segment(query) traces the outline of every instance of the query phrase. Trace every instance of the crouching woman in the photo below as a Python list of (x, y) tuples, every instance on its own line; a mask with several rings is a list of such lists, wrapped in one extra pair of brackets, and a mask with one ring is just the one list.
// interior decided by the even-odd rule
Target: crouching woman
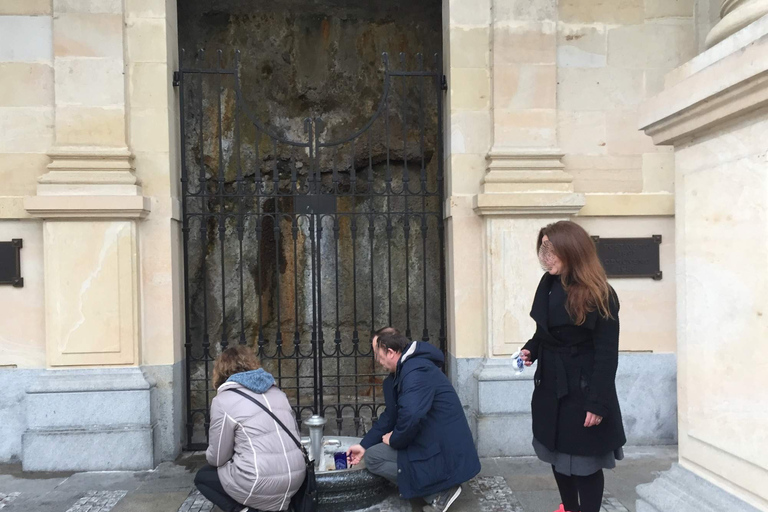
[(225, 349), (215, 362), (213, 372), (213, 384), (218, 392), (211, 405), (209, 436), (209, 446), (206, 453), (207, 464), (195, 476), (195, 485), (204, 496), (225, 512), (282, 511), (289, 508), (291, 498), (297, 492), (305, 477), (305, 464), (302, 452), (273, 418), (247, 398), (229, 390), (237, 390), (250, 396), (265, 406), (287, 426), (298, 439), (299, 433), (294, 415), (286, 396), (276, 385), (272, 375), (260, 368), (260, 361), (247, 345)]

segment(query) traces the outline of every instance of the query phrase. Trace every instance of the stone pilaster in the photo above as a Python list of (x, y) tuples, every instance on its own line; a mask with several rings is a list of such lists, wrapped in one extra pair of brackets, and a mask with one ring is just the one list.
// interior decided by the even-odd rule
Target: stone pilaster
[[(140, 282), (139, 221), (150, 212), (150, 198), (144, 196), (133, 166), (133, 155), (128, 143), (129, 105), (126, 81), (127, 57), (124, 2), (53, 0), (53, 48), (55, 95), (55, 142), (49, 153), (48, 172), (38, 179), (36, 195), (25, 198), (24, 207), (31, 216), (43, 219), (46, 328), (46, 359), (49, 370), (27, 391), (26, 428), (22, 441), (24, 470), (124, 470), (152, 468), (157, 460), (155, 444), (156, 420), (153, 405), (154, 381), (145, 377), (140, 367)], [(119, 448), (104, 450), (105, 445)]]
[[(768, 331), (764, 306), (768, 297), (768, 272), (764, 264), (768, 257), (768, 241), (752, 235), (768, 230), (768, 186), (765, 133), (768, 129), (768, 17), (762, 17), (722, 44), (706, 51), (674, 72), (662, 93), (648, 101), (642, 109), (641, 127), (658, 144), (669, 145), (675, 148), (675, 226), (678, 371), (679, 465), (650, 483), (639, 487), (638, 512), (739, 511), (768, 510), (768, 446), (763, 433), (768, 432), (768, 412), (755, 404), (764, 400), (764, 390), (768, 385), (768, 346), (753, 342)], [(748, 354), (725, 364), (721, 354)], [(738, 9), (752, 2), (726, 2), (726, 7)], [(746, 240), (750, 241), (746, 252), (736, 249)]]
[(720, 13), (721, 20), (712, 28), (706, 39), (706, 46), (708, 49), (733, 34), (768, 14), (768, 0), (724, 0)]
[(139, 300), (137, 220), (149, 214), (149, 198), (144, 197), (133, 167), (127, 136), (124, 15), (121, 2), (76, 2), (55, 0), (53, 4), (53, 46), (55, 81), (55, 142), (49, 153), (48, 172), (38, 179), (37, 195), (25, 198), (27, 213), (44, 220), (47, 361), (49, 366), (113, 365), (139, 365)]
[(529, 290), (534, 290), (538, 277), (535, 242), (538, 231), (544, 224), (576, 214), (584, 204), (584, 196), (573, 193), (572, 178), (564, 169), (562, 154), (557, 144), (557, 1), (539, 2), (537, 9), (520, 9), (518, 5), (504, 0), (494, 0), (492, 7), (492, 61), (491, 72), (492, 94), (492, 146), (487, 156), (487, 168), (480, 193), (475, 196), (473, 205), (476, 213), (484, 217), (486, 305), (486, 327), (489, 355), (505, 355), (514, 352), (531, 334), (534, 324), (527, 319), (530, 302)]

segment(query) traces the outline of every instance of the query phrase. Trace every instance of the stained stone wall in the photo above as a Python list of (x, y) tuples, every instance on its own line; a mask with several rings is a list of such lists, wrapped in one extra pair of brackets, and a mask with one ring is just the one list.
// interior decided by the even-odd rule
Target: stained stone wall
[[(185, 49), (183, 68), (239, 68), (239, 100), (234, 76), (186, 75), (181, 86), (184, 97), (184, 156), (189, 178), (187, 204), (190, 332), (194, 358), (216, 357), (223, 343), (246, 343), (260, 349), (265, 367), (274, 373), (287, 393), (303, 406), (311, 405), (315, 359), (291, 356), (311, 353), (314, 317), (323, 328), (325, 404), (343, 402), (356, 394), (361, 402), (371, 401), (377, 384), (368, 341), (371, 330), (392, 323), (414, 338), (439, 342), (443, 313), (441, 294), (441, 180), (438, 167), (438, 95), (443, 94), (435, 77), (385, 77), (385, 69), (440, 71), (441, 3), (301, 1), (262, 4), (240, 1), (179, 3), (179, 45)], [(339, 195), (336, 216), (294, 215), (300, 205), (291, 195), (306, 193), (310, 185), (325, 194)], [(210, 369), (201, 363), (191, 365), (193, 381), (192, 407), (204, 409), (210, 397)], [(352, 139), (312, 153), (305, 147), (312, 134), (307, 132), (307, 118), (321, 119), (310, 124), (320, 145)], [(196, 422), (195, 441), (204, 433), (202, 422)], [(327, 413), (351, 417), (351, 410)], [(344, 429), (353, 428), (352, 419), (344, 419)]]

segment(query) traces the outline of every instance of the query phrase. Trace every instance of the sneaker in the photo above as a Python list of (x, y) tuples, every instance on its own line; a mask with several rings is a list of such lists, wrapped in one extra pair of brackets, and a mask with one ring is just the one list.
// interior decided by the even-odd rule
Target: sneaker
[(555, 512), (569, 512), (564, 509), (564, 505), (562, 504), (560, 504), (560, 506), (558, 510), (554, 511)]
[(424, 506), (422, 510), (424, 512), (446, 512), (449, 508), (462, 492), (462, 487), (459, 485), (442, 492), (434, 500), (431, 504)]

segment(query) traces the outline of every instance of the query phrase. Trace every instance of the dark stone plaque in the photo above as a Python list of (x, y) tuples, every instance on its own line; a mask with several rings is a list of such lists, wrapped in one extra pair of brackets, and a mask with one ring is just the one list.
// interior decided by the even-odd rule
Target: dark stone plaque
[(335, 195), (325, 194), (308, 194), (304, 195), (294, 195), (294, 213), (299, 214), (315, 214), (319, 215), (332, 214), (336, 213), (337, 204)]
[(11, 285), (15, 287), (23, 287), (23, 278), (21, 277), (20, 258), (20, 250), (23, 246), (22, 239), (12, 239), (12, 241), (4, 241), (0, 242), (0, 285)]
[(656, 280), (662, 280), (662, 273), (660, 269), (659, 249), (662, 239), (662, 235), (654, 235), (648, 238), (601, 238), (597, 236), (592, 237), (595, 243), (599, 257), (605, 269), (607, 276), (616, 278), (627, 277), (650, 277)]

